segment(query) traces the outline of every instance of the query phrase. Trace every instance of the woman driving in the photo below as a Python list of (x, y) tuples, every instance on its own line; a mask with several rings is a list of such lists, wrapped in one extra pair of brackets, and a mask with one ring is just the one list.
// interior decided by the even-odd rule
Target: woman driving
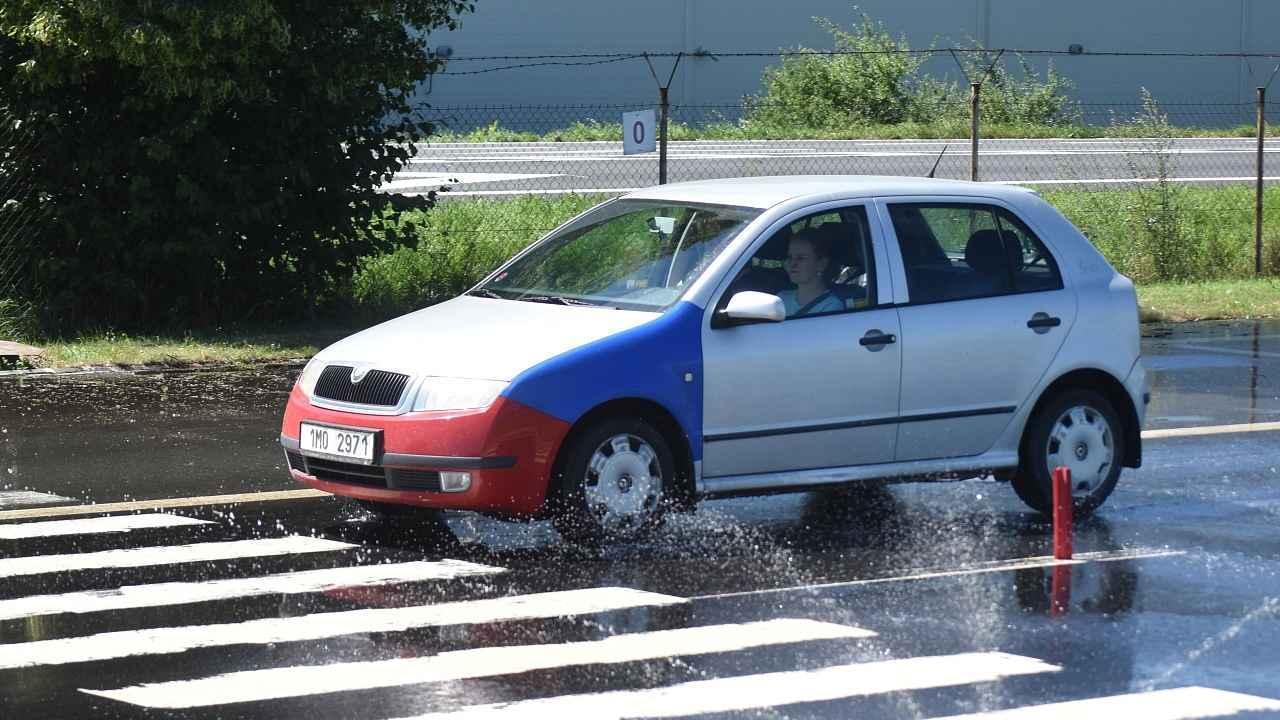
[(789, 279), (797, 287), (777, 293), (785, 305), (787, 318), (845, 310), (844, 303), (831, 292), (829, 273), (831, 267), (832, 251), (822, 234), (815, 228), (807, 228), (796, 233), (790, 238), (784, 267)]

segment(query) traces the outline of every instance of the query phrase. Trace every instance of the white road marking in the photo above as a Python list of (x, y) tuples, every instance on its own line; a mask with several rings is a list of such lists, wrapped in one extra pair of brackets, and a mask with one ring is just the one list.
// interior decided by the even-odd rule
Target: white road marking
[(304, 594), (348, 587), (366, 587), (432, 580), (445, 580), (474, 576), (502, 573), (505, 569), (456, 560), (446, 559), (433, 562), (424, 561), (301, 571), (250, 578), (238, 578), (196, 582), (176, 582), (129, 586), (112, 589), (26, 597), (0, 600), (0, 621), (65, 613), (78, 614), (174, 605), (277, 594)]
[(1201, 687), (1181, 688), (1023, 707), (998, 711), (952, 716), (940, 720), (1058, 720), (1066, 718), (1141, 718), (1145, 720), (1185, 720), (1229, 716), (1244, 712), (1263, 711), (1280, 711), (1280, 701), (1256, 696)]
[(1088, 562), (1108, 562), (1126, 560), (1147, 559), (1185, 555), (1185, 551), (1161, 550), (1141, 548), (1130, 550), (1076, 553), (1072, 560), (1058, 560), (1050, 556), (1039, 556), (986, 563), (947, 570), (929, 571), (893, 576), (793, 586), (711, 594), (691, 597), (690, 600), (703, 600), (797, 592), (810, 592), (819, 590), (854, 587), (887, 583), (913, 581), (991, 573), (1014, 571), (1022, 569), (1084, 564)]
[(493, 647), (463, 650), (416, 658), (277, 668), (231, 673), (193, 680), (156, 683), (111, 690), (81, 690), (86, 693), (149, 708), (189, 708), (437, 682), (443, 682), (592, 664), (614, 664), (672, 657), (739, 651), (766, 646), (819, 640), (875, 637), (874, 631), (806, 619), (785, 619), (618, 635), (594, 641), (542, 645)]
[(357, 547), (351, 544), (320, 538), (301, 536), (289, 536), (281, 538), (257, 539), (182, 545), (119, 549), (88, 553), (28, 556), (12, 558), (0, 558), (0, 578), (108, 568), (131, 568), (243, 558), (273, 556), (341, 550)]
[(76, 535), (122, 533), (145, 529), (154, 529), (213, 524), (209, 521), (161, 513), (148, 513), (145, 514), (108, 516), (84, 519), (36, 522), (6, 525), (0, 525), (0, 540), (12, 540)]
[(0, 511), (0, 521), (102, 514), (117, 512), (133, 512), (137, 511), (197, 507), (213, 505), (236, 504), (333, 497), (331, 494), (312, 489), (273, 491), (132, 501)]
[[(1090, 179), (1060, 180), (1005, 180), (987, 181), (995, 184), (1016, 185), (1092, 185), (1115, 184), (1121, 185), (1136, 184), (1149, 184), (1165, 182), (1178, 183), (1237, 182), (1254, 182), (1257, 178), (1253, 176), (1223, 177), (1187, 177), (1165, 178), (1112, 178)], [(1280, 176), (1265, 176), (1263, 181), (1280, 181)]]
[(640, 717), (672, 717), (711, 713), (725, 713), (807, 702), (816, 702), (893, 692), (997, 681), (1005, 677), (1061, 671), (1059, 667), (1032, 658), (1002, 653), (967, 653), (833, 666), (814, 670), (748, 675), (685, 683), (667, 687), (575, 695), (475, 706), (456, 711), (417, 716), (414, 720), (460, 720), (520, 717), (574, 717), (607, 720)]
[[(1244, 356), (1254, 358), (1280, 358), (1280, 353), (1248, 349), (1226, 348), (1205, 343), (1175, 343), (1171, 347), (1195, 352)], [(1250, 341), (1251, 337), (1232, 338), (1237, 341)]]
[(1141, 435), (1144, 440), (1180, 437), (1187, 437), (1206, 436), (1224, 434), (1280, 431), (1280, 422), (1268, 422), (1266, 423), (1254, 423), (1193, 427), (1173, 428), (1143, 431)]
[(71, 501), (72, 498), (51, 494), (22, 490), (20, 491), (0, 491), (0, 508), (55, 503)]
[(438, 195), (442, 199), (458, 196), (464, 197), (469, 196), (504, 196), (527, 195), (602, 194), (616, 195), (642, 189), (637, 187), (628, 188), (591, 188), (569, 189), (539, 190), (512, 190), (470, 191), (451, 191)]
[(202, 648), (295, 642), (366, 633), (400, 632), (414, 628), (562, 617), (641, 607), (673, 605), (688, 602), (683, 598), (620, 587), (604, 587), (399, 608), (381, 608), (321, 613), (284, 618), (267, 618), (235, 623), (173, 627), (111, 632), (88, 636), (0, 645), (0, 670), (182, 652)]
[[(760, 148), (750, 152), (719, 152), (709, 149), (680, 147), (672, 145), (669, 160), (713, 160), (724, 161), (747, 160), (792, 159), (868, 158), (883, 159), (936, 157), (938, 153), (927, 150), (827, 150), (799, 147)], [(656, 155), (622, 155), (620, 147), (612, 151), (585, 150), (577, 151), (511, 153), (476, 155), (418, 156), (410, 161), (410, 166), (441, 164), (453, 165), (507, 163), (564, 163), (603, 162), (629, 164), (658, 161)], [(983, 158), (1012, 157), (1122, 157), (1137, 154), (1159, 154), (1165, 156), (1230, 155), (1254, 155), (1256, 150), (1242, 147), (1220, 149), (1198, 148), (1178, 148), (1154, 152), (1148, 148), (1084, 150), (1058, 149), (1035, 150), (994, 148), (982, 151)], [(958, 148), (950, 157), (968, 157), (967, 148)], [(1267, 149), (1266, 154), (1280, 154), (1280, 149)]]
[[(442, 196), (446, 198), (451, 196), (468, 197), (534, 195), (599, 194), (608, 194), (617, 195), (643, 189), (639, 187), (619, 187), (617, 188), (585, 188), (542, 190), (499, 190), (451, 191)], [(994, 184), (1035, 186), (1040, 185), (1058, 185), (1062, 186), (1081, 185), (1142, 185), (1162, 182), (1156, 178), (1101, 178), (1097, 179), (1063, 180), (998, 180), (986, 181)], [(1169, 178), (1167, 182), (1182, 183), (1235, 182), (1253, 182), (1256, 178), (1251, 177), (1201, 177), (1197, 178)], [(1264, 177), (1264, 181), (1280, 181), (1280, 176)]]
[(491, 182), (502, 182), (560, 177), (560, 174), (479, 173), (418, 172), (403, 172), (395, 175), (394, 179), (382, 185), (379, 189), (383, 191), (393, 191), (409, 188), (419, 188), (430, 185), (437, 186)]

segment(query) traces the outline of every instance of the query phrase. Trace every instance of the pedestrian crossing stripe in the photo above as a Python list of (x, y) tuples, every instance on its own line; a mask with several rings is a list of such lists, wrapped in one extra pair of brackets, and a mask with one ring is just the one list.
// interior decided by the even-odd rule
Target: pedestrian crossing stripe
[(368, 587), (434, 580), (446, 580), (502, 573), (506, 569), (457, 560), (439, 560), (319, 569), (245, 578), (236, 578), (197, 582), (174, 582), (127, 586), (111, 589), (24, 597), (0, 600), (0, 621), (67, 613), (78, 614), (167, 606), (278, 594), (289, 595), (320, 592), (345, 587)]
[(27, 556), (12, 558), (0, 558), (0, 579), (13, 577), (110, 568), (132, 568), (257, 557), (277, 556), (343, 550), (358, 547), (348, 543), (307, 536), (288, 536), (280, 538), (256, 539), (168, 546), (129, 548), (87, 553)]
[(13, 491), (0, 491), (0, 508), (20, 507), (34, 505), (43, 505), (67, 502), (72, 502), (72, 498), (54, 494), (23, 490), (15, 490)]
[(869, 638), (876, 634), (870, 630), (806, 619), (787, 618), (737, 624), (707, 626), (617, 635), (600, 640), (528, 646), (504, 646), (469, 649), (416, 658), (289, 667), (231, 673), (199, 679), (141, 685), (112, 690), (81, 690), (94, 695), (148, 708), (181, 709), (418, 684), (453, 681), (593, 664), (612, 664), (735, 651), (775, 645), (823, 640)]
[(120, 515), (68, 520), (33, 522), (0, 525), (0, 540), (21, 540), (51, 537), (122, 533), (140, 530), (215, 524), (209, 521), (162, 513), (145, 513), (133, 515)]
[(1231, 716), (1246, 712), (1280, 712), (1280, 701), (1251, 695), (1194, 686), (1189, 687), (1119, 695), (1065, 702), (1020, 707), (1010, 709), (948, 717), (940, 720), (1059, 720), (1063, 718), (1117, 718), (1130, 717), (1145, 720), (1187, 720)]
[(791, 671), (719, 678), (655, 688), (572, 695), (471, 706), (455, 711), (418, 715), (411, 720), (482, 720), (536, 717), (581, 717), (596, 720), (619, 720), (638, 717), (655, 718), (744, 711), (800, 703), (827, 701), (887, 693), (991, 682), (1014, 676), (1056, 672), (1062, 668), (1032, 658), (1010, 654), (989, 652), (908, 658), (831, 666), (812, 670)]
[(170, 627), (110, 632), (87, 636), (0, 645), (0, 670), (176, 653), (205, 648), (304, 641), (366, 633), (397, 632), (418, 628), (573, 616), (636, 608), (674, 605), (688, 602), (683, 598), (620, 587), (594, 588), (395, 608), (381, 608), (319, 613), (283, 618), (267, 618), (233, 623)]

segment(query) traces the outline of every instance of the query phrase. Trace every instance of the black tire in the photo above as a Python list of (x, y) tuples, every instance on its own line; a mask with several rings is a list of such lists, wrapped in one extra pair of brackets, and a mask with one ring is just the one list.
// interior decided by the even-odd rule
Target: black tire
[[(1103, 504), (1117, 484), (1126, 450), (1124, 429), (1120, 417), (1108, 400), (1102, 394), (1086, 389), (1069, 389), (1058, 393), (1038, 408), (1025, 429), (1020, 455), (1020, 464), (1010, 481), (1015, 492), (1028, 507), (1046, 515), (1052, 514), (1052, 469), (1051, 448), (1055, 448), (1069, 459), (1058, 464), (1080, 468), (1078, 474), (1073, 470), (1073, 505), (1075, 515), (1087, 515)], [(1063, 425), (1069, 447), (1064, 447), (1060, 438), (1055, 438), (1051, 446), (1051, 435), (1060, 424), (1069, 420), (1068, 413), (1077, 409), (1082, 411), (1084, 422), (1077, 425), (1083, 434), (1083, 439), (1076, 440), (1070, 425)], [(1103, 449), (1109, 450), (1110, 460), (1102, 470)], [(1107, 430), (1104, 443), (1098, 429), (1104, 422)]]
[[(569, 441), (553, 493), (552, 518), (554, 526), (567, 541), (577, 544), (592, 546), (610, 542), (626, 542), (640, 539), (660, 525), (673, 495), (675, 465), (669, 444), (660, 432), (641, 418), (614, 417), (601, 420), (589, 426)], [(604, 461), (603, 471), (614, 477), (604, 477), (591, 464), (598, 453)], [(619, 450), (609, 445), (626, 437), (626, 450)], [(617, 498), (614, 507), (610, 510), (607, 495)]]

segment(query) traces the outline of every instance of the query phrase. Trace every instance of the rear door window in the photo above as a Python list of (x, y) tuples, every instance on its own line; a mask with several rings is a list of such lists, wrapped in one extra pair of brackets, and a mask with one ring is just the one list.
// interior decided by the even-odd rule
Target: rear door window
[(890, 203), (888, 207), (903, 259), (910, 301), (915, 304), (969, 299), (1060, 288), (1061, 282), (1056, 263), (1043, 245), (1025, 225), (1008, 211), (992, 205), (956, 203)]

